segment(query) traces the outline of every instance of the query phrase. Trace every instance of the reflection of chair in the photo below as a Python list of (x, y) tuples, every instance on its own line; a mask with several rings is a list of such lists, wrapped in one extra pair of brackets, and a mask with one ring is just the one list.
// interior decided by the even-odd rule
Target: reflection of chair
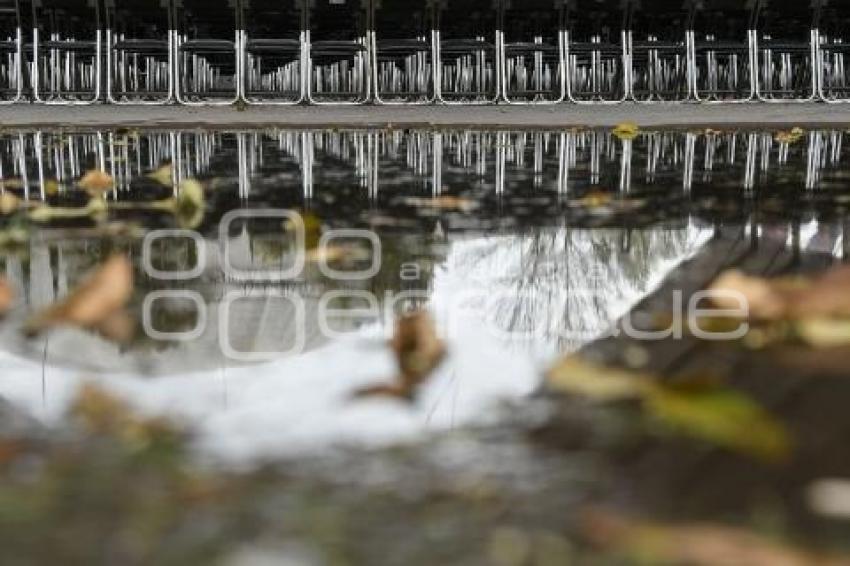
[(0, 104), (14, 103), (22, 99), (23, 93), (22, 51), (23, 47), (21, 14), (18, 0), (0, 0)]
[(629, 36), (630, 63), (629, 68), (629, 85), (631, 98), (641, 102), (676, 101), (687, 99), (690, 94), (690, 83), (688, 75), (690, 60), (690, 35), (693, 23), (693, 3), (680, 0), (632, 0)]
[(434, 63), (435, 36), (433, 4), (431, 0), (372, 0), (372, 29), (371, 38), (373, 84), (376, 102), (387, 104), (422, 103), (433, 102), (435, 98), (434, 77), (436, 70)]
[(34, 100), (49, 104), (90, 104), (99, 101), (101, 90), (101, 27), (99, 3), (95, 0), (33, 0), (32, 7), (33, 26), (32, 63), (32, 84)]
[(247, 103), (286, 104), (297, 104), (304, 100), (304, 48), (305, 41), (303, 0), (241, 0), (241, 20), (244, 26), (242, 41), (242, 96)]
[(756, 43), (757, 62), (756, 81), (756, 96), (763, 101), (811, 101), (817, 96), (816, 69), (820, 0), (783, 2), (779, 0), (760, 0), (758, 13)]
[(172, 42), (174, 29), (168, 0), (163, 0), (158, 9), (156, 0), (105, 0), (106, 40), (106, 53), (107, 59), (106, 72), (107, 98), (110, 103), (161, 104), (173, 102)]
[(627, 82), (629, 59), (627, 40), (628, 3), (621, 4), (620, 0), (605, 0), (599, 3), (588, 0), (570, 0), (567, 7), (567, 39), (566, 44), (567, 96), (572, 102), (602, 104), (619, 103), (627, 98), (629, 90)]
[(240, 41), (241, 31), (236, 0), (210, 2), (206, 0), (174, 0), (173, 5), (176, 28), (174, 44), (175, 96), (180, 103), (190, 105), (213, 105), (232, 104), (239, 99), (239, 85), (241, 73)]
[(828, 102), (850, 102), (850, 5), (846, 2), (824, 0), (824, 6), (819, 28), (819, 47), (817, 71), (819, 97)]
[(308, 73), (306, 98), (316, 104), (363, 104), (371, 99), (371, 82), (369, 70), (368, 27), (368, 0), (309, 0), (306, 22), (307, 36), (307, 65)]
[(565, 70), (564, 60), (565, 16), (566, 0), (504, 0), (501, 36), (502, 62), (501, 72), (503, 97), (507, 102), (544, 103), (562, 102), (566, 97)]
[(757, 6), (754, 0), (708, 0), (702, 4), (698, 4), (694, 17), (694, 29), (691, 34), (691, 89), (694, 97), (700, 101), (749, 101), (755, 97), (755, 51)]
[(500, 51), (498, 47), (500, 0), (440, 0), (435, 13), (439, 40), (437, 44), (437, 99), (444, 103), (492, 103), (500, 97)]

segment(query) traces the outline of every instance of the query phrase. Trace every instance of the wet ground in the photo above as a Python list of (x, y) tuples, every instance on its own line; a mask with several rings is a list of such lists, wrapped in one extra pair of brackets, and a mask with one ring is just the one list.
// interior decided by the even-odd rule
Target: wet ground
[[(0, 326), (0, 387), (7, 438), (0, 447), (0, 464), (10, 487), (0, 492), (0, 541), (22, 563), (42, 563), (61, 553), (71, 562), (364, 564), (775, 563), (777, 556), (803, 564), (847, 562), (848, 513), (844, 351), (831, 352), (827, 370), (805, 372), (768, 352), (744, 353), (734, 345), (717, 346), (691, 364), (766, 408), (783, 429), (781, 459), (774, 449), (779, 425), (735, 431), (754, 440), (730, 443), (722, 434), (694, 435), (660, 427), (632, 403), (600, 404), (543, 387), (543, 374), (563, 355), (580, 349), (594, 359), (632, 368), (637, 364), (675, 380), (688, 357), (666, 342), (648, 349), (606, 337), (629, 310), (650, 318), (668, 310), (670, 289), (699, 290), (724, 268), (737, 265), (759, 274), (814, 272), (845, 261), (848, 249), (847, 133), (839, 130), (752, 130), (727, 128), (626, 132), (616, 136), (607, 130), (160, 130), (6, 131), (0, 138), (0, 177), (9, 210), (2, 217), (0, 270), (18, 299)], [(34, 336), (21, 332), (31, 315), (66, 295), (93, 269), (118, 251), (132, 259), (135, 284), (127, 310), (134, 323), (122, 338), (65, 326)], [(391, 380), (398, 370), (387, 344), (400, 311), (423, 307), (432, 311), (449, 352), (410, 403), (384, 398), (354, 398), (359, 388)], [(818, 489), (846, 502), (825, 510)], [(78, 527), (65, 537), (50, 533), (70, 520)], [(726, 417), (722, 403), (701, 431)], [(743, 547), (761, 549), (759, 556), (741, 554)]]

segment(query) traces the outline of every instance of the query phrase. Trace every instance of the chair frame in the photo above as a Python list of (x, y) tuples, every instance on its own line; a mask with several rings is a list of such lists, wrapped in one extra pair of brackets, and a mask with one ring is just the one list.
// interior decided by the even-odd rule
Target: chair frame
[(16, 24), (15, 27), (15, 43), (16, 47), (13, 59), (16, 74), (15, 78), (16, 84), (14, 97), (10, 99), (4, 99), (0, 100), (0, 105), (8, 105), (17, 103), (23, 100), (24, 92), (23, 53), (23, 28), (20, 9), (20, 0), (13, 0), (14, 4)]

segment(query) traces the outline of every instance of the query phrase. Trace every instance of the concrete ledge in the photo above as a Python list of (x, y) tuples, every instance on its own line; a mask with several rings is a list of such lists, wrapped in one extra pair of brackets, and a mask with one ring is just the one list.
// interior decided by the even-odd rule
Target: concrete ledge
[(67, 127), (108, 127), (113, 126), (136, 127), (208, 128), (271, 127), (309, 128), (322, 127), (388, 127), (552, 128), (583, 126), (609, 127), (624, 121), (633, 121), (646, 127), (757, 126), (778, 127), (793, 125), (842, 128), (850, 126), (850, 105), (753, 103), (749, 104), (686, 104), (594, 106), (560, 105), (556, 106), (524, 107), (502, 105), (479, 107), (434, 106), (422, 107), (343, 107), (339, 106), (251, 107), (241, 110), (234, 107), (214, 108), (119, 106), (63, 107), (28, 104), (0, 107), (0, 126), (7, 128)]

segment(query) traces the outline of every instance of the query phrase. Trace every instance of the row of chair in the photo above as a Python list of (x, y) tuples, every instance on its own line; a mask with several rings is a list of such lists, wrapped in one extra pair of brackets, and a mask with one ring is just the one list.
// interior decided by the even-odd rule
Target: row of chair
[(829, 0), (0, 0), (0, 94), (6, 103), (28, 100), (50, 104), (87, 104), (104, 101), (116, 104), (313, 104), (477, 104), (501, 102), (520, 104), (716, 101), (850, 101), (850, 1)]

